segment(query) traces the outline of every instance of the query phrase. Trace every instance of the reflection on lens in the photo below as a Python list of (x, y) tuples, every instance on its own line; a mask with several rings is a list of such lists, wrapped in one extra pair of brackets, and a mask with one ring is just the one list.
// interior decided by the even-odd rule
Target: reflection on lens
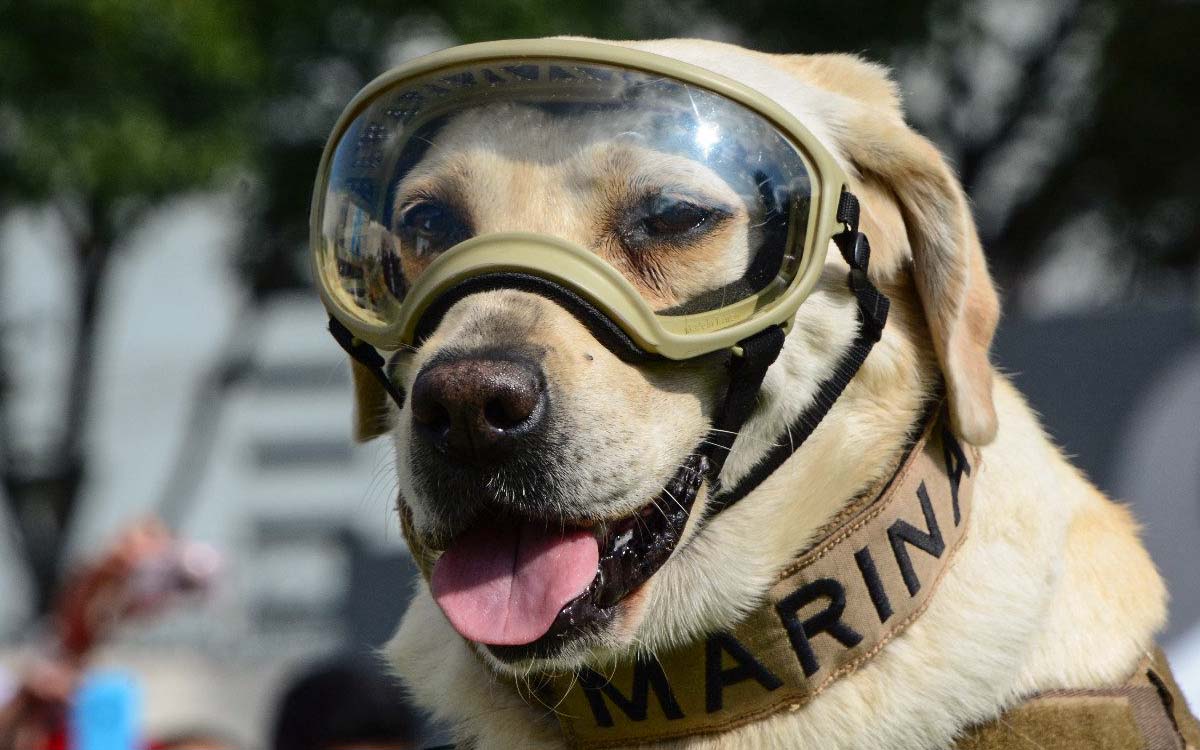
[(555, 235), (595, 252), (624, 275), (661, 316), (708, 312), (757, 297), (764, 305), (784, 291), (795, 276), (809, 216), (810, 180), (804, 161), (792, 143), (762, 116), (713, 92), (666, 77), (604, 65), (555, 60), (511, 60), (469, 65), (405, 81), (378, 94), (345, 129), (332, 155), (323, 206), (320, 266), (327, 288), (366, 322), (388, 321), (413, 282), (434, 259), (470, 237), (494, 232), (523, 231)]

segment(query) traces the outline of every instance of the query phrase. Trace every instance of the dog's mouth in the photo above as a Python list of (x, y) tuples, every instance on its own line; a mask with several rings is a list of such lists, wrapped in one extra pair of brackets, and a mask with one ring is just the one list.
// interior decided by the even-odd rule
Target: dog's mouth
[(615, 617), (618, 603), (652, 577), (676, 549), (709, 466), (706, 457), (693, 453), (654, 499), (631, 515), (607, 521), (570, 523), (559, 519), (510, 517), (485, 519), (453, 538), (435, 565), (431, 577), (432, 595), (461, 636), (485, 646), (500, 660), (508, 662), (556, 656), (567, 644), (600, 630)]

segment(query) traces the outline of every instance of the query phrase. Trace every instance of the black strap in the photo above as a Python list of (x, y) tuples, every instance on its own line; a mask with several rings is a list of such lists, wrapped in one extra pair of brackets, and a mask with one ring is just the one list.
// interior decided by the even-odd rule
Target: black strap
[(762, 382), (769, 367), (777, 358), (785, 343), (785, 335), (781, 326), (773, 325), (739, 342), (740, 354), (736, 354), (729, 362), (729, 378), (726, 394), (715, 416), (709, 434), (701, 451), (709, 460), (709, 474), (711, 481), (715, 483), (738, 434), (755, 409)]
[(385, 360), (373, 346), (357, 338), (342, 324), (334, 317), (330, 316), (328, 329), (337, 342), (346, 352), (352, 358), (369, 370), (395, 402), (398, 408), (403, 408), (405, 396), (402, 390), (396, 386), (386, 373)]
[[(888, 298), (875, 287), (867, 275), (870, 255), (869, 243), (865, 235), (858, 231), (859, 207), (857, 199), (847, 191), (843, 191), (837, 214), (838, 221), (846, 225), (846, 229), (833, 238), (851, 268), (848, 283), (858, 302), (859, 331), (850, 347), (838, 361), (832, 374), (821, 383), (812, 403), (789, 427), (781, 440), (777, 440), (773, 448), (735, 484), (727, 489), (716, 484), (714, 495), (705, 508), (705, 521), (743, 499), (784, 463), (808, 438), (829, 412), (862, 365), (876, 342), (880, 340), (890, 305)], [(731, 444), (734, 436), (728, 435)]]
[(860, 209), (860, 205), (856, 196), (847, 190), (843, 189), (840, 195), (836, 216), (837, 222), (847, 226), (850, 231), (857, 231)]
[(496, 290), (513, 289), (539, 295), (559, 304), (584, 325), (597, 340), (623, 361), (636, 363), (647, 361), (662, 360), (660, 356), (646, 352), (618, 325), (583, 296), (557, 282), (533, 274), (515, 271), (496, 271), (470, 277), (441, 293), (420, 316), (415, 329), (415, 338), (418, 345), (430, 336), (452, 306), (469, 295)]

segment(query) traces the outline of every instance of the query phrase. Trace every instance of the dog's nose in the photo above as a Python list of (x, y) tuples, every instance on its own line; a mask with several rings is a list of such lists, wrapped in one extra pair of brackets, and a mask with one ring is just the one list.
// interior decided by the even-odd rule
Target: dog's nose
[(521, 438), (537, 431), (545, 421), (547, 395), (541, 371), (535, 364), (524, 360), (463, 356), (433, 361), (424, 367), (415, 380), (411, 396), (415, 432), (440, 450), (456, 458), (476, 463), (490, 463), (503, 458)]

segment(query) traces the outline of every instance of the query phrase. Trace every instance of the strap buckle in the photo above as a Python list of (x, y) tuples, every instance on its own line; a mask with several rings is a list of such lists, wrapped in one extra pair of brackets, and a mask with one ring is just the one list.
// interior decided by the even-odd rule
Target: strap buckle
[(832, 237), (850, 268), (848, 283), (857, 300), (860, 313), (863, 336), (874, 342), (879, 342), (886, 322), (890, 302), (871, 282), (868, 275), (871, 251), (869, 241), (864, 233), (857, 230), (859, 208), (857, 200), (848, 192), (843, 192), (838, 217), (848, 228)]

